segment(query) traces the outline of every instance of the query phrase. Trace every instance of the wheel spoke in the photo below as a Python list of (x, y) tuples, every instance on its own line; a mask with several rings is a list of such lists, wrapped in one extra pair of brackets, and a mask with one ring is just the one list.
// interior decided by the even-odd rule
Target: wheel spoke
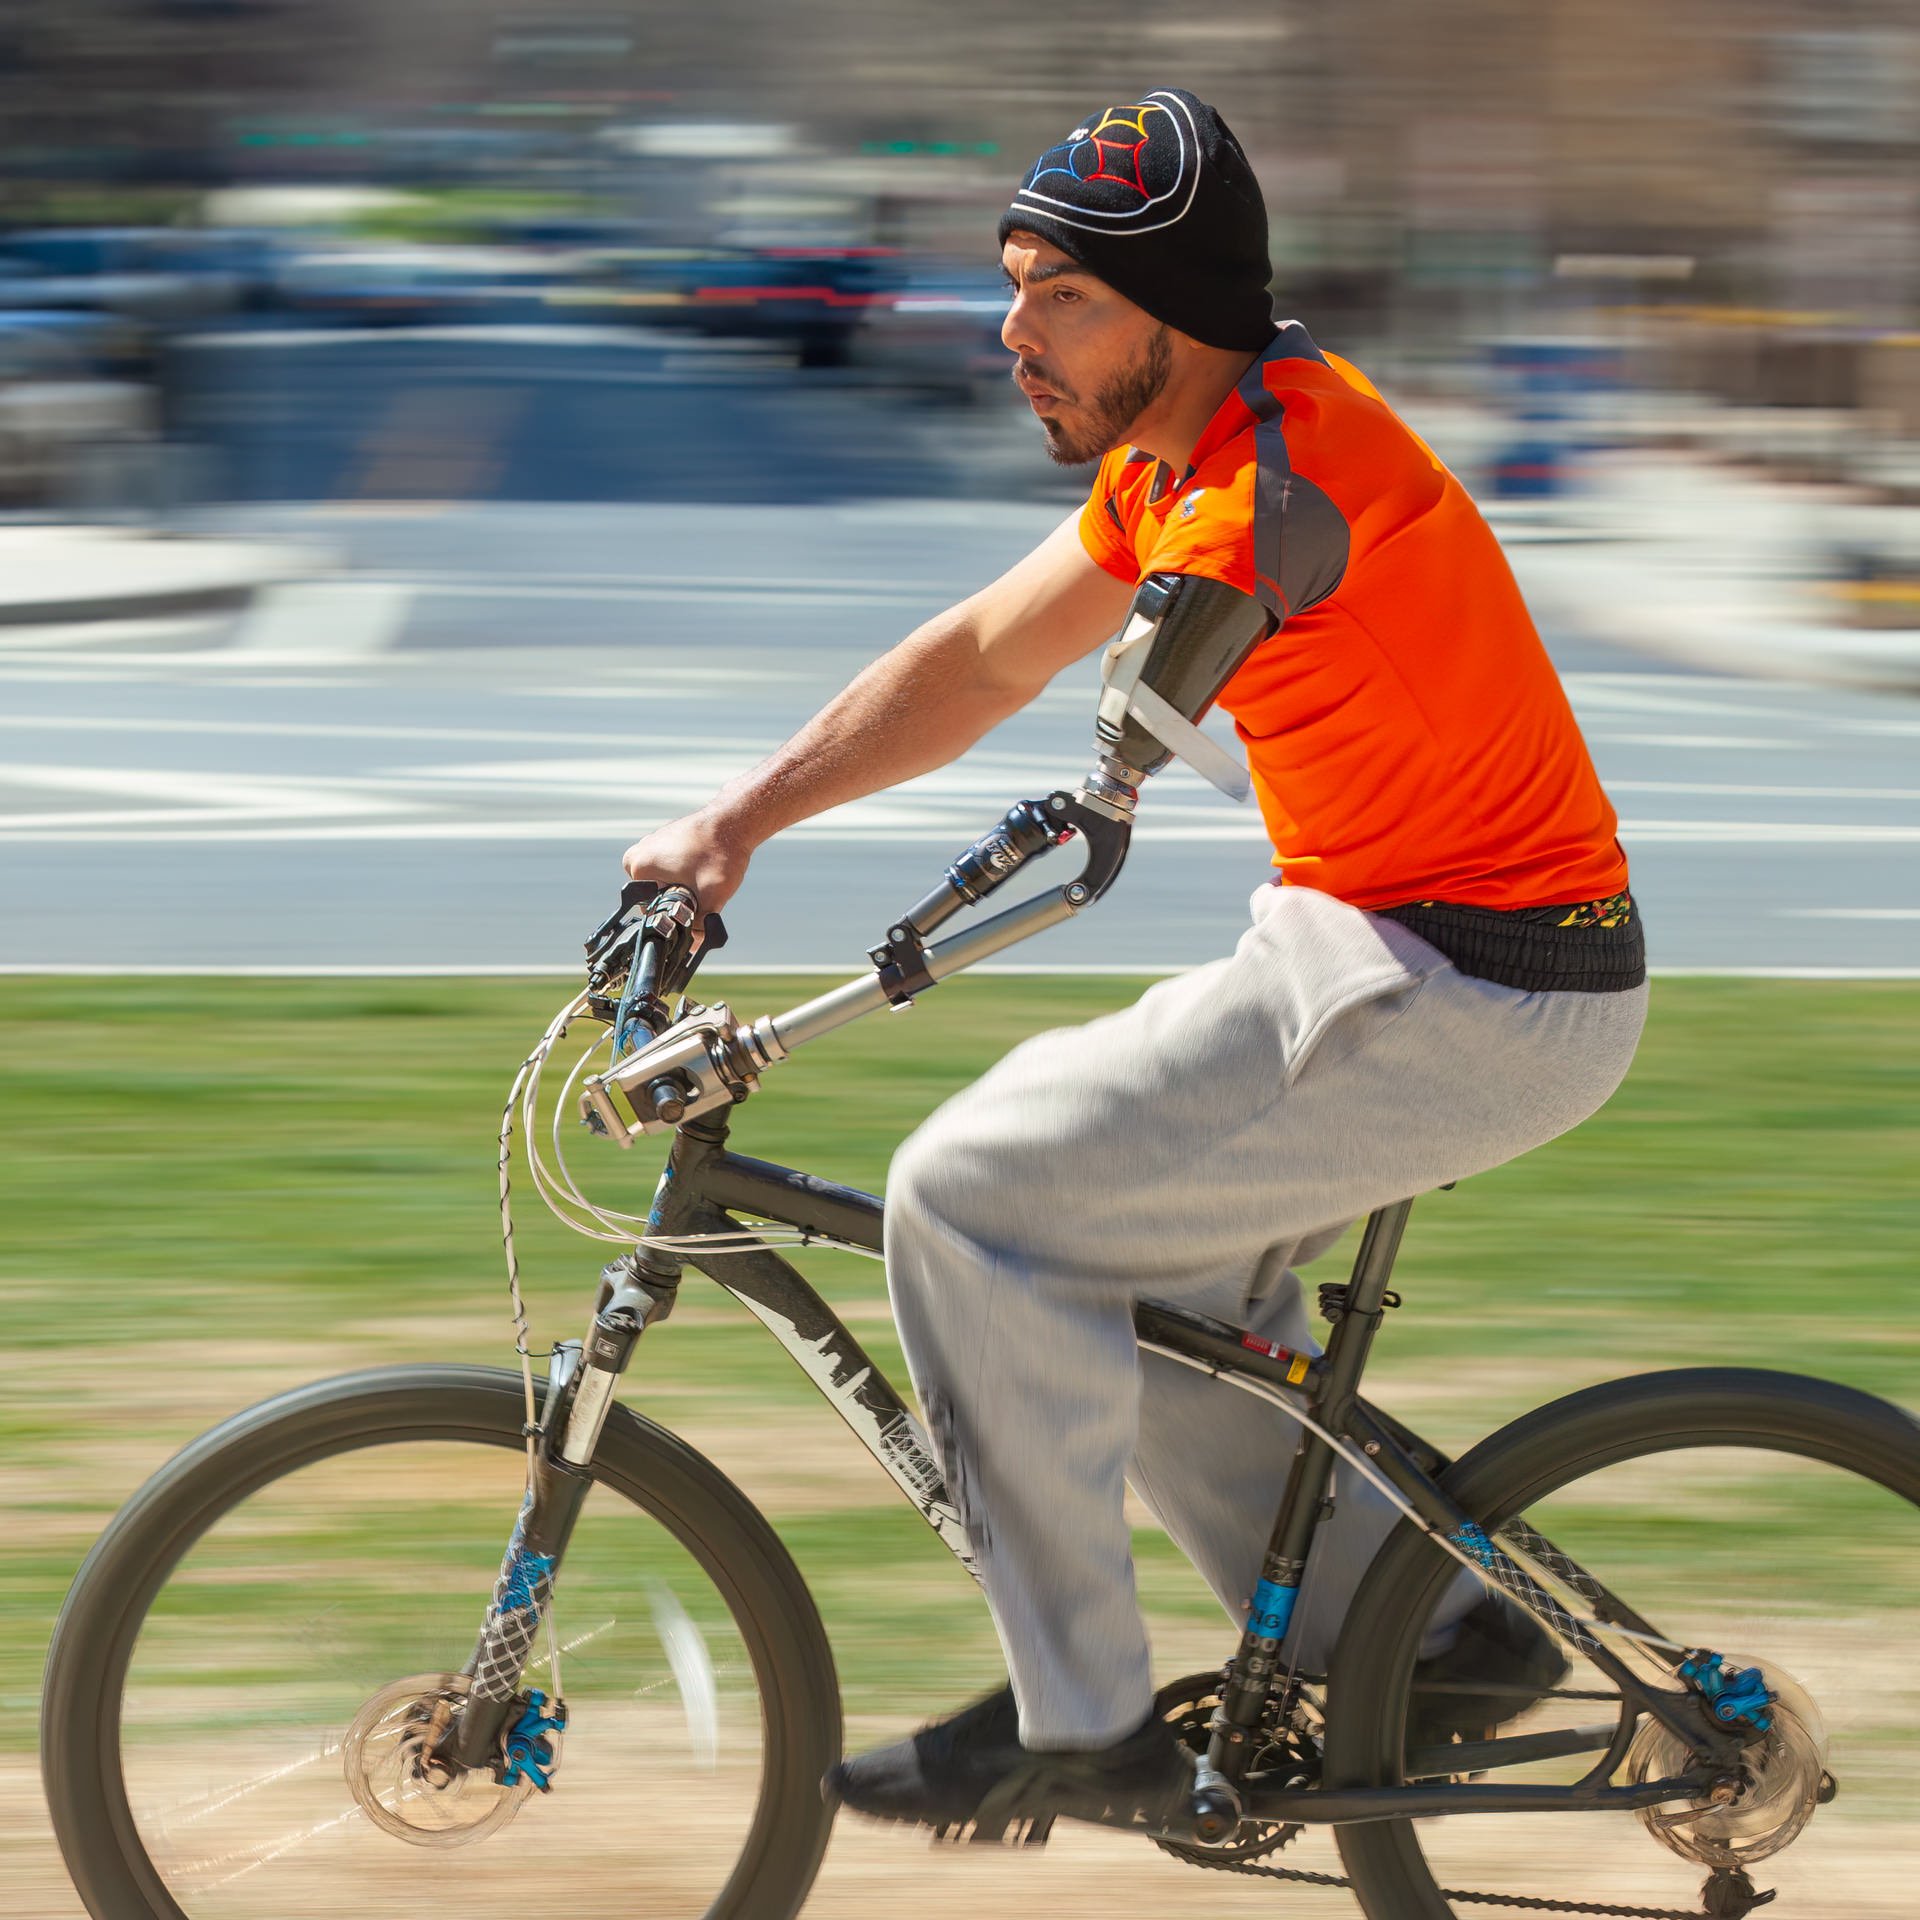
[(817, 1782), (839, 1750), (838, 1703), (823, 1632), (790, 1559), (736, 1489), (685, 1449), (616, 1410), (557, 1583), (558, 1661), (543, 1644), (520, 1683), (564, 1698), (566, 1724), (543, 1730), (553, 1790), (500, 1775), (508, 1758), (468, 1771), (445, 1764), (436, 1735), (468, 1685), (457, 1670), (469, 1652), (524, 1491), (523, 1401), (511, 1376), (441, 1369), (361, 1376), (284, 1396), (171, 1462), (116, 1521), (78, 1578), (49, 1658), (48, 1796), (65, 1857), (91, 1909), (133, 1919), (242, 1920), (346, 1911), (380, 1920), (451, 1906), (472, 1920), (517, 1920), (529, 1882), (613, 1891), (631, 1881), (635, 1783), (646, 1781), (653, 1812), (646, 1858), (650, 1910), (664, 1917), (777, 1911), (804, 1898), (830, 1822)]
[[(1714, 1652), (1730, 1713), (1764, 1712), (1767, 1721), (1721, 1718), (1722, 1738), (1740, 1738), (1736, 1759), (1703, 1766), (1690, 1708), (1670, 1726), (1647, 1715), (1606, 1728), (1577, 1725), (1583, 1698), (1629, 1707), (1580, 1654), (1561, 1680), (1514, 1695), (1494, 1653), (1450, 1665), (1442, 1685), (1421, 1682), (1414, 1667), (1450, 1574), (1414, 1541), (1384, 1550), (1358, 1603), (1350, 1640), (1366, 1646), (1370, 1665), (1333, 1676), (1328, 1776), (1350, 1786), (1499, 1773), (1501, 1784), (1573, 1787), (1598, 1753), (1612, 1785), (1697, 1780), (1627, 1822), (1575, 1811), (1378, 1823), (1341, 1829), (1340, 1846), (1366, 1911), (1396, 1920), (1433, 1920), (1490, 1905), (1550, 1911), (1700, 1913), (1703, 1883), (1713, 1876), (1712, 1911), (1746, 1912), (1745, 1874), (1781, 1915), (1906, 1918), (1920, 1866), (1915, 1780), (1920, 1753), (1920, 1655), (1911, 1626), (1911, 1571), (1920, 1552), (1920, 1450), (1909, 1421), (1845, 1390), (1727, 1372), (1652, 1376), (1544, 1409), (1463, 1459), (1448, 1476), (1454, 1495), (1537, 1576), (1590, 1609), (1658, 1623), (1682, 1648)], [(1606, 1641), (1676, 1697), (1694, 1688), (1642, 1633), (1612, 1628)], [(1408, 1739), (1402, 1728), (1432, 1726), (1452, 1712), (1458, 1740)], [(1770, 1700), (1749, 1710), (1746, 1669), (1758, 1670)], [(1828, 1766), (1848, 1791), (1821, 1799)]]

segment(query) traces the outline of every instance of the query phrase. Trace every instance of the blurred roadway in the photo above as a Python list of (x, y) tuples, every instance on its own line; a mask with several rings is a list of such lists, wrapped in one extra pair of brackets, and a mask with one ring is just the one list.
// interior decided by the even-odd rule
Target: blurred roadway
[[(1050, 506), (869, 502), (801, 507), (585, 506), (258, 510), (251, 530), (325, 541), (350, 563), (340, 581), (283, 588), (244, 617), (0, 632), (0, 965), (571, 968), (581, 936), (611, 902), (622, 847), (776, 743), (877, 650), (1020, 554), (1056, 517)], [(1670, 672), (1584, 642), (1555, 642), (1556, 655), (1619, 811), (1657, 966), (1920, 971), (1920, 710), (1901, 698)], [(809, 824), (763, 851), (732, 919), (738, 962), (860, 966), (864, 948), (1009, 801), (1072, 779), (1086, 763), (1095, 665), (1087, 661), (952, 769)], [(1197, 962), (1228, 949), (1266, 868), (1259, 822), (1176, 768), (1149, 788), (1128, 873), (1101, 908), (1010, 956), (1036, 965), (1132, 967)]]

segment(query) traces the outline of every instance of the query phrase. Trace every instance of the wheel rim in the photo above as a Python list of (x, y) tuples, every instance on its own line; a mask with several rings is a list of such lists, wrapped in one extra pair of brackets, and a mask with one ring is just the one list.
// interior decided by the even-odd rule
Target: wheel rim
[[(138, 1846), (167, 1899), (192, 1920), (234, 1916), (409, 1912), (451, 1900), (472, 1916), (523, 1913), (530, 1888), (565, 1885), (574, 1911), (626, 1911), (641, 1875), (654, 1912), (697, 1915), (716, 1905), (754, 1836), (767, 1784), (764, 1648), (681, 1538), (603, 1483), (589, 1495), (556, 1595), (561, 1685), (572, 1718), (551, 1794), (535, 1794), (465, 1846), (414, 1845), (370, 1821), (347, 1780), (343, 1747), (357, 1716), (398, 1680), (456, 1666), (469, 1652), (520, 1497), (524, 1456), (491, 1437), (422, 1440), (386, 1434), (272, 1480), (226, 1508), (193, 1540), (151, 1600), (131, 1649), (119, 1711), (119, 1769)], [(522, 1686), (553, 1687), (544, 1633)]]
[[(1907, 1915), (1920, 1864), (1914, 1781), (1920, 1757), (1920, 1650), (1908, 1621), (1914, 1569), (1920, 1562), (1920, 1514), (1909, 1491), (1893, 1491), (1845, 1465), (1812, 1457), (1804, 1440), (1722, 1434), (1651, 1437), (1624, 1451), (1542, 1469), (1482, 1516), (1493, 1530), (1524, 1507), (1525, 1520), (1667, 1634), (1772, 1672), (1790, 1704), (1794, 1682), (1804, 1686), (1824, 1722), (1838, 1795), (1772, 1858), (1757, 1844), (1747, 1865), (1756, 1888), (1777, 1890), (1769, 1914)], [(1499, 1907), (1450, 1899), (1444, 1889), (1699, 1912), (1715, 1849), (1659, 1844), (1632, 1815), (1583, 1813), (1432, 1820), (1383, 1828), (1348, 1855), (1363, 1886), (1390, 1863), (1399, 1886), (1396, 1917), (1495, 1912)], [(1578, 1657), (1558, 1692), (1610, 1693), (1613, 1701), (1550, 1699), (1502, 1731), (1518, 1734), (1613, 1720), (1619, 1696), (1601, 1671)], [(1399, 1757), (1415, 1645), (1425, 1626), (1397, 1637), (1384, 1687), (1391, 1704), (1376, 1734), (1370, 1778), (1383, 1783), (1404, 1777)], [(1497, 1783), (1570, 1783), (1599, 1757), (1594, 1753), (1486, 1776)], [(1434, 1565), (1413, 1611), (1424, 1623), (1453, 1576)], [(1793, 1802), (1774, 1772), (1783, 1822)]]

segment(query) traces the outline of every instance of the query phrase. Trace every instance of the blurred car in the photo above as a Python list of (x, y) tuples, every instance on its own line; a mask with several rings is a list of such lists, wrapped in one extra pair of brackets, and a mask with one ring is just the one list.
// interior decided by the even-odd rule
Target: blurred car
[(854, 339), (871, 313), (895, 292), (904, 278), (900, 256), (891, 249), (812, 246), (697, 249), (627, 248), (598, 250), (584, 261), (583, 282), (558, 301), (584, 318), (622, 318), (724, 338), (758, 340), (791, 348), (804, 368), (844, 366), (851, 359)]
[(858, 349), (861, 365), (932, 398), (968, 403), (1007, 389), (1013, 361), (1000, 336), (1010, 300), (999, 271), (938, 263), (914, 267), (903, 284), (874, 306)]
[(0, 307), (114, 312), (155, 324), (198, 319), (228, 311), (245, 301), (246, 275), (207, 250), (207, 236), (192, 230), (161, 228), (18, 229), (0, 236)]
[(367, 325), (490, 324), (552, 318), (547, 296), (569, 279), (571, 262), (548, 254), (507, 248), (440, 246), (316, 249), (283, 261), (273, 282), (275, 302), (282, 310), (314, 320)]
[(15, 338), (37, 335), (64, 343), (80, 356), (80, 362), (89, 375), (129, 379), (149, 377), (152, 369), (152, 332), (145, 324), (117, 314), (76, 309), (0, 308), (0, 336)]
[(102, 377), (96, 369), (92, 348), (82, 333), (41, 325), (6, 324), (13, 316), (0, 316), (0, 500), (10, 505), (38, 504), (61, 497), (81, 458), (117, 444), (150, 442), (157, 421), (152, 389), (143, 383)]

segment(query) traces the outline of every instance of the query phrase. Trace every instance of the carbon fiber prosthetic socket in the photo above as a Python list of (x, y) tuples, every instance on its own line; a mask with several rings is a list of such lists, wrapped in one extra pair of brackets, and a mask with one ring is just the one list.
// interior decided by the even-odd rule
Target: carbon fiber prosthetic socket
[[(1199, 575), (1154, 574), (1137, 589), (1132, 620), (1151, 622), (1153, 631), (1134, 682), (1156, 695), (1184, 719), (1193, 723), (1207, 712), (1255, 648), (1272, 630), (1273, 621), (1260, 601), (1234, 587)], [(1103, 700), (1095, 730), (1102, 749), (1143, 774), (1159, 770), (1169, 758), (1168, 748), (1134, 712), (1119, 710), (1124, 702)]]

